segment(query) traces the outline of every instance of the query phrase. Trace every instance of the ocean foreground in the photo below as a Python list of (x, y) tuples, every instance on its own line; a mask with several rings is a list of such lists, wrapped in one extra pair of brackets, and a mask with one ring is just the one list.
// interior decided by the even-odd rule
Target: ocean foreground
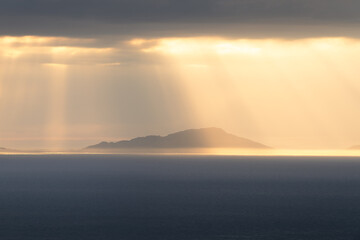
[(358, 239), (359, 233), (358, 227), (360, 220), (360, 157), (288, 157), (240, 156), (120, 155), (0, 155), (0, 201), (1, 239), (103, 239), (107, 240), (124, 239), (173, 239), (177, 240), (190, 239), (313, 239)]

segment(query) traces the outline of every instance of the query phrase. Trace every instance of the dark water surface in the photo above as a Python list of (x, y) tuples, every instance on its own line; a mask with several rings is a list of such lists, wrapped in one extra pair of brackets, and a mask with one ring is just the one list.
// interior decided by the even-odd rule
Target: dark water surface
[(322, 157), (258, 157), (158, 156), (83, 155), (4, 156), (0, 157), (0, 239), (43, 240), (61, 239), (66, 240), (125, 240), (129, 239), (140, 240), (163, 240), (264, 239), (314, 239), (318, 240), (327, 239), (360, 239), (360, 158)]

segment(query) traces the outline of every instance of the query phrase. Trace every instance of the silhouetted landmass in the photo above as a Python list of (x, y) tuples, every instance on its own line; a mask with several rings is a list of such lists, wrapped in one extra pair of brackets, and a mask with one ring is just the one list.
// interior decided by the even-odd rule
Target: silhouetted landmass
[(2, 147), (0, 147), (0, 153), (7, 153), (5, 154), (10, 153), (17, 153), (20, 151), (16, 150)]
[(87, 149), (128, 149), (165, 148), (163, 149), (172, 148), (242, 148), (251, 149), (256, 148), (267, 149), (269, 147), (257, 142), (256, 142), (230, 134), (219, 128), (203, 128), (201, 129), (192, 129), (174, 133), (168, 135), (163, 137), (161, 136), (150, 136), (134, 138), (134, 139), (115, 142), (102, 142), (98, 144), (87, 147)]
[(0, 148), (0, 153), (17, 153), (21, 152), (21, 151), (14, 149), (7, 148), (1, 147)]

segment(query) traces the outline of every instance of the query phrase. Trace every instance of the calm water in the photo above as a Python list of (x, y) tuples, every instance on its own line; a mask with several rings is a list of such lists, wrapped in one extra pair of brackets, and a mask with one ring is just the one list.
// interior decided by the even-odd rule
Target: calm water
[(135, 156), (95, 155), (54, 155), (50, 156), (0, 156), (0, 239), (43, 240), (61, 239), (66, 240), (125, 240), (129, 239), (140, 240), (187, 240), (280, 239), (327, 239), (360, 239), (360, 158), (290, 157), (245, 157)]

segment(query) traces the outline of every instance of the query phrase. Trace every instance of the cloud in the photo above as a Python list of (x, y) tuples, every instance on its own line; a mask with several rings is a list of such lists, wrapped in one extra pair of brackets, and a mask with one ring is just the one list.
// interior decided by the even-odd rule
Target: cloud
[(260, 0), (168, 0), (55, 0), (3, 0), (0, 9), (0, 31), (2, 35), (41, 35), (64, 36), (96, 36), (117, 35), (130, 37), (151, 35), (152, 37), (190, 35), (224, 35), (233, 36), (246, 35), (254, 37), (274, 36), (283, 37), (294, 37), (322, 35), (329, 36), (354, 36), (353, 29), (358, 26), (360, 20), (358, 13), (360, 2), (352, 0)]
[(17, 64), (21, 63), (36, 64), (83, 64), (106, 63), (111, 56), (115, 54), (117, 50), (109, 47), (96, 47), (96, 41), (92, 39), (78, 39), (72, 38), (50, 37), (25, 36), (21, 37), (4, 36), (6, 37), (0, 37), (0, 64), (4, 64), (16, 61)]

